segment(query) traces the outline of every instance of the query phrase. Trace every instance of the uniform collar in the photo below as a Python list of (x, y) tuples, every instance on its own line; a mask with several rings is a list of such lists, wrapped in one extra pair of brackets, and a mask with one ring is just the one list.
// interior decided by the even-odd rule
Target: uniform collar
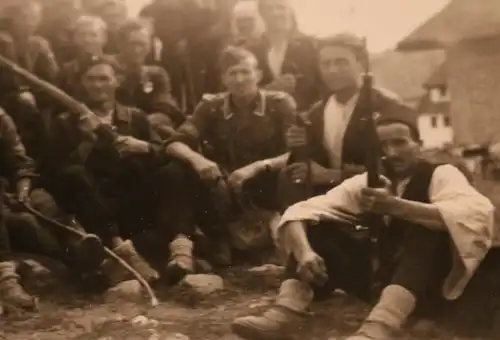
[[(260, 89), (256, 97), (252, 102), (251, 105), (255, 105), (253, 112), (254, 115), (261, 117), (265, 115), (266, 109), (266, 98), (264, 93)], [(229, 92), (226, 92), (224, 98), (224, 103), (223, 107), (224, 117), (226, 120), (231, 119), (234, 115), (234, 107), (231, 102), (231, 96)]]

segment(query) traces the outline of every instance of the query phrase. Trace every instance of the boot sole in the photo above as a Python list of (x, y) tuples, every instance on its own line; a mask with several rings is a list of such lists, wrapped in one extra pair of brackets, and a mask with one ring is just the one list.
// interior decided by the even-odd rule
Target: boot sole
[(253, 327), (247, 324), (241, 323), (231, 323), (231, 329), (232, 333), (244, 339), (251, 340), (289, 340), (293, 338), (284, 331), (278, 333), (274, 332), (267, 332)]

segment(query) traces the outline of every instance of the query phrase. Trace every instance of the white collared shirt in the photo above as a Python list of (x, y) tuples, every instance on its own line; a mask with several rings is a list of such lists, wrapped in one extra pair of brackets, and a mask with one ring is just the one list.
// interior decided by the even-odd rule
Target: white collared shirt
[[(436, 168), (432, 176), (428, 192), (431, 204), (438, 208), (445, 223), (452, 242), (453, 266), (443, 287), (443, 297), (452, 300), (458, 298), (473, 275), (489, 249), (493, 246), (500, 246), (500, 235), (498, 227), (494, 223), (494, 207), (490, 200), (476, 190), (456, 167), (449, 165), (441, 165)], [(278, 245), (282, 243), (281, 238), (281, 230), (288, 222), (297, 221), (338, 221), (351, 223), (355, 225), (361, 222), (358, 218), (363, 212), (360, 205), (361, 189), (367, 186), (367, 174), (361, 174), (346, 180), (324, 195), (317, 196), (289, 207), (283, 215), (280, 222), (272, 227), (274, 237)], [(398, 195), (402, 194), (408, 181), (403, 181), (400, 187), (396, 189)]]
[(324, 122), (323, 145), (327, 151), (331, 168), (340, 169), (341, 165), (342, 156), (343, 140), (345, 132), (353, 112), (359, 96), (357, 93), (346, 104), (342, 104), (337, 101), (335, 95), (333, 95), (329, 98), (324, 110)]

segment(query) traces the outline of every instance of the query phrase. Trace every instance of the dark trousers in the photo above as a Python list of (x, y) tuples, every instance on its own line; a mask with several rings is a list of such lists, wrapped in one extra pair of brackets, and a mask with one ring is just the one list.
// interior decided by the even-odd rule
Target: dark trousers
[[(10, 202), (7, 204), (3, 204), (1, 212), (3, 221), (2, 228), (0, 231), (0, 261), (9, 259), (12, 251), (21, 252), (37, 253), (49, 256), (62, 257), (62, 250), (58, 242), (59, 235), (61, 231), (44, 221), (39, 219), (21, 206), (16, 202)], [(63, 212), (59, 209), (50, 195), (42, 189), (34, 189), (30, 195), (30, 205), (49, 219), (53, 219), (59, 222), (65, 223)]]
[(103, 178), (81, 165), (70, 166), (62, 170), (58, 176), (57, 199), (63, 209), (75, 215), (77, 219), (84, 227), (87, 232), (97, 234), (106, 246), (111, 246), (113, 238), (121, 236), (127, 238), (146, 230), (150, 222), (151, 197), (150, 193), (151, 185), (151, 177), (140, 163), (129, 160), (125, 160), (116, 167), (117, 171), (113, 177)]
[[(177, 161), (173, 161), (161, 170), (158, 181), (162, 183), (162, 188), (155, 193), (159, 204), (158, 209), (160, 213), (158, 217), (158, 225), (162, 226), (165, 237), (170, 240), (180, 234), (190, 237), (194, 235), (197, 225), (208, 238), (228, 238), (228, 233), (226, 226), (227, 222), (243, 208), (234, 201), (228, 214), (222, 214), (221, 210), (217, 208), (218, 200), (211, 190), (209, 185), (201, 181), (196, 173), (188, 166)], [(263, 173), (258, 176), (249, 180), (243, 187), (244, 195), (255, 206), (271, 210), (279, 210), (279, 204), (277, 197), (278, 174), (270, 173)]]
[[(354, 230), (351, 226), (336, 222), (330, 222), (308, 227), (307, 234), (310, 243), (315, 252), (324, 259), (329, 278), (324, 286), (312, 286), (318, 297), (326, 296), (336, 289), (340, 289), (367, 302), (371, 302), (378, 297), (373, 295), (373, 286), (371, 260), (372, 253), (367, 232)], [(397, 243), (392, 246), (393, 256), (391, 261), (382, 264), (388, 274), (383, 279), (382, 285), (394, 284), (402, 286), (413, 293), (420, 302), (421, 299), (430, 300), (437, 299), (442, 300), (440, 292), (444, 279), (450, 269), (451, 260), (445, 255), (449, 253), (449, 236), (443, 232), (437, 232), (421, 227), (412, 226), (406, 229)], [(290, 260), (287, 267), (288, 277), (296, 277), (296, 264), (295, 260)]]

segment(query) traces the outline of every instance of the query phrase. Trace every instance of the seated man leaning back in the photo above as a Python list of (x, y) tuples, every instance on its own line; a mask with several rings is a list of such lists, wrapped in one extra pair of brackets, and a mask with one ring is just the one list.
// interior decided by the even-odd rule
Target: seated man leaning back
[(288, 157), (285, 139), (285, 134), (294, 119), (295, 103), (291, 96), (284, 93), (259, 90), (258, 86), (261, 76), (255, 56), (244, 49), (230, 47), (222, 53), (220, 61), (223, 81), (229, 92), (205, 96), (204, 100), (199, 104), (192, 118), (182, 125), (166, 146), (166, 153), (175, 160), (166, 167), (169, 174), (164, 177), (172, 182), (164, 187), (170, 188), (164, 195), (163, 223), (169, 225), (170, 252), (169, 271), (182, 275), (193, 271), (193, 248), (192, 237), (197, 224), (217, 250), (212, 251), (216, 256), (210, 260), (216, 265), (228, 265), (231, 259), (226, 224), (236, 205), (241, 209), (250, 201), (260, 207), (276, 211), (280, 209), (276, 201), (278, 176)]
[[(457, 168), (448, 164), (433, 164), (419, 157), (420, 146), (416, 123), (411, 119), (386, 118), (377, 121), (377, 131), (385, 157), (383, 182), (387, 185), (380, 189), (367, 188), (367, 174), (361, 174), (348, 179), (325, 194), (293, 205), (285, 213), (275, 231), (278, 245), (284, 248), (291, 258), (287, 269), (288, 277), (282, 284), (274, 306), (259, 316), (248, 316), (235, 319), (232, 325), (233, 332), (247, 339), (274, 338), (298, 323), (314, 298), (338, 288), (366, 301), (379, 298), (371, 312), (351, 340), (391, 339), (394, 331), (400, 329), (417, 308), (423, 311), (425, 306), (439, 304), (459, 298), (479, 265), (493, 244), (494, 226), (493, 220), (494, 208), (489, 200), (478, 192)], [(361, 224), (369, 228), (374, 216), (380, 216), (383, 224), (379, 236), (381, 270), (377, 270), (381, 282), (381, 294), (373, 293), (370, 259), (373, 255), (368, 242), (354, 236), (362, 232), (357, 226)], [(369, 213), (372, 219), (362, 218)]]

